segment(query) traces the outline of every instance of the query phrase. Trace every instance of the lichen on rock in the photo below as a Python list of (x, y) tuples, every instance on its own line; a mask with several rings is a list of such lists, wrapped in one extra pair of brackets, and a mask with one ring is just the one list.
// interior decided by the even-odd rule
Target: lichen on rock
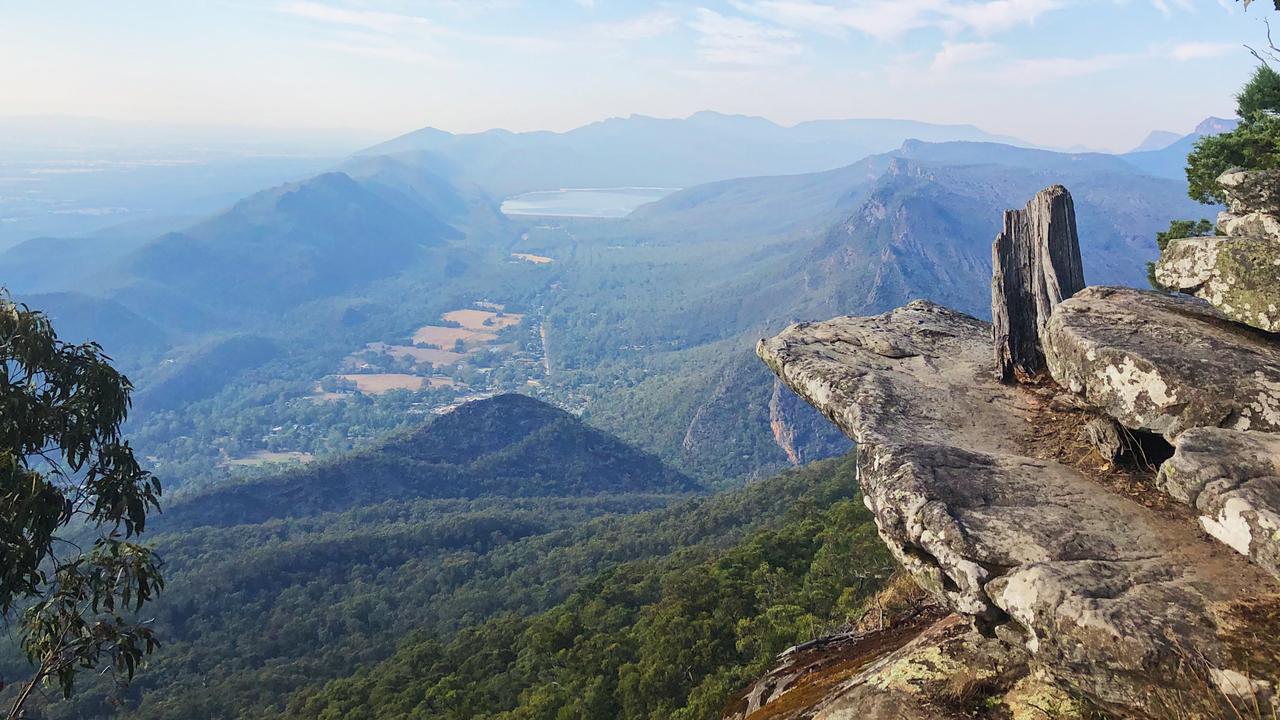
[(1221, 426), (1244, 430), (1280, 431), (1280, 346), (1265, 334), (1232, 322), (1209, 306), (1192, 299), (1124, 288), (1090, 287), (1060, 305), (1051, 320), (1044, 348), (1052, 379), (1131, 429), (1150, 431), (1172, 439), (1188, 428)]
[(1209, 302), (1231, 319), (1271, 332), (1280, 331), (1280, 170), (1230, 171), (1217, 179), (1228, 197), (1228, 209), (1219, 215), (1217, 224), (1218, 236), (1170, 240), (1154, 268), (1154, 279), (1163, 287), (1197, 296)]

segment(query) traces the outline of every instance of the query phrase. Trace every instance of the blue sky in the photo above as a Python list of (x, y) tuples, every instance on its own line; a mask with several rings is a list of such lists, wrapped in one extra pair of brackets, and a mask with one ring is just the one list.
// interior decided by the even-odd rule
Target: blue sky
[(1047, 145), (1126, 149), (1154, 128), (1185, 132), (1206, 115), (1231, 115), (1233, 94), (1255, 64), (1242, 45), (1263, 40), (1262, 18), (1277, 15), (1261, 2), (1245, 12), (1228, 0), (583, 0), (85, 0), (0, 0), (0, 115), (71, 114), (134, 121), (320, 128), (359, 128), (387, 136), (429, 125), (452, 131), (565, 129), (614, 115), (684, 116), (701, 109), (761, 115), (783, 124), (834, 117), (897, 117), (970, 124)]

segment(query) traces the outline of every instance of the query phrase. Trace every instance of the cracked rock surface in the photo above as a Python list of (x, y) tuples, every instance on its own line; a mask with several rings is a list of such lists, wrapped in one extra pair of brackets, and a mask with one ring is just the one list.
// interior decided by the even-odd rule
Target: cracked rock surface
[(1171, 440), (1191, 427), (1226, 427), (1241, 430), (1280, 431), (1280, 345), (1269, 335), (1230, 321), (1212, 307), (1190, 298), (1112, 287), (1089, 287), (1059, 305), (1051, 319), (1045, 343), (1046, 360), (1054, 380), (1130, 428), (1156, 432)]
[(1175, 454), (1161, 466), (1158, 483), (1165, 492), (1196, 509), (1201, 524), (1208, 533), (1280, 578), (1280, 435), (1218, 428), (1195, 428), (1182, 433), (1175, 445)]
[(797, 324), (758, 345), (758, 354), (785, 383), (825, 414), (859, 445), (859, 481), (883, 540), (920, 583), (944, 597), (951, 608), (974, 619), (976, 629), (1027, 649), (1031, 657), (1092, 701), (1122, 713), (1150, 707), (1154, 697), (1186, 687), (1187, 652), (1194, 652), (1211, 677), (1248, 678), (1247, 665), (1234, 650), (1221, 607), (1271, 588), (1270, 576), (1244, 559), (1205, 541), (1193, 522), (1157, 512), (1112, 493), (1075, 468), (1027, 454), (1036, 397), (1026, 390), (999, 384), (992, 376), (990, 325), (931, 303), (917, 302), (884, 315)]

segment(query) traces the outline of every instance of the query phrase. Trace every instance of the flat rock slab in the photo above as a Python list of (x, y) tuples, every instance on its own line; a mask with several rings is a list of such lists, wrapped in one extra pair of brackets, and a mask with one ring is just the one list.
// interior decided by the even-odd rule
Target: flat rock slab
[(1159, 433), (1171, 440), (1191, 427), (1227, 427), (1240, 430), (1280, 431), (1280, 342), (1270, 335), (1231, 321), (1207, 304), (1190, 298), (1123, 288), (1089, 287), (1059, 305), (1051, 319), (1045, 341), (1046, 359), (1053, 379), (1130, 428)]
[(1164, 287), (1194, 295), (1207, 301), (1229, 318), (1271, 332), (1280, 331), (1280, 241), (1259, 237), (1237, 237), (1215, 236), (1174, 240), (1167, 246), (1155, 268), (1155, 279)]
[(1249, 558), (1280, 578), (1280, 435), (1218, 428), (1194, 428), (1180, 435), (1175, 445), (1175, 454), (1161, 466), (1158, 483), (1165, 492), (1196, 509), (1200, 516), (1200, 523), (1208, 533)]
[(1245, 678), (1248, 670), (1229, 639), (1240, 629), (1225, 622), (1221, 609), (1243, 597), (1273, 590), (1270, 576), (1241, 557), (1205, 540), (1193, 522), (1160, 514), (1109, 491), (1073, 467), (1027, 455), (1038, 398), (1028, 391), (999, 384), (992, 375), (990, 325), (931, 303), (917, 302), (879, 317), (841, 317), (826, 322), (797, 324), (758, 345), (758, 354), (793, 390), (813, 404), (859, 444), (859, 480), (883, 540), (920, 583), (941, 595), (955, 611), (971, 616), (979, 630), (1025, 646), (1036, 660), (1095, 702), (1120, 710), (1151, 707), (1153, 692), (1185, 692), (1188, 647), (1204, 660), (1204, 677)]

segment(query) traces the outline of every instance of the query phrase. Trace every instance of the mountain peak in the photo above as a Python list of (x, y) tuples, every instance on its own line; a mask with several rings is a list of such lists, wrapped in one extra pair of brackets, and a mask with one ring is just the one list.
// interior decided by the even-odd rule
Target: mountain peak
[(495, 497), (580, 496), (616, 493), (687, 493), (699, 488), (692, 480), (662, 463), (659, 459), (581, 421), (574, 415), (529, 396), (507, 394), (468, 403), (386, 444), (330, 462), (243, 483), (219, 487), (166, 508), (163, 524), (168, 528), (255, 523), (274, 518), (307, 516), (396, 500)]
[(1142, 142), (1129, 152), (1141, 152), (1161, 150), (1171, 146), (1183, 137), (1181, 134), (1169, 131), (1159, 130), (1155, 130), (1150, 132)]
[(1239, 119), (1226, 119), (1210, 116), (1197, 125), (1193, 133), (1199, 135), (1215, 135), (1233, 131), (1239, 124)]

